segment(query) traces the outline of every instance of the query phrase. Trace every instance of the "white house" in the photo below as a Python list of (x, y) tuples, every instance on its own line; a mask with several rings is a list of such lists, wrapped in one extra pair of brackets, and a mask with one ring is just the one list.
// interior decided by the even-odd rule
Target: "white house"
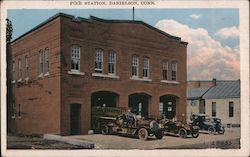
[(213, 81), (204, 81), (206, 82), (198, 81), (192, 81), (188, 83), (187, 94), (187, 118), (189, 121), (191, 114), (206, 114), (212, 117), (216, 117), (221, 119), (223, 124), (229, 127), (241, 126), (240, 125), (240, 80), (217, 80), (213, 79)]

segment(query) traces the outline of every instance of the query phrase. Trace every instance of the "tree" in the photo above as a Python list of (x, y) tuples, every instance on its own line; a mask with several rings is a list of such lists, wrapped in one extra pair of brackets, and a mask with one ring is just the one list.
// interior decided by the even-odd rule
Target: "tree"
[(12, 71), (12, 54), (10, 45), (11, 45), (12, 34), (13, 30), (12, 23), (9, 19), (6, 19), (7, 22), (6, 27), (6, 61), (7, 69), (6, 73), (7, 83), (7, 126), (8, 132), (10, 131), (11, 121), (11, 106), (13, 103), (13, 89), (11, 81)]

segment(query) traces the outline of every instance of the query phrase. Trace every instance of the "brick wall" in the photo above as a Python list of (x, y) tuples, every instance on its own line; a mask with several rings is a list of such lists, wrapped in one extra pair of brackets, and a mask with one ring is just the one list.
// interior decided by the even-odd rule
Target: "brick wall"
[[(15, 105), (16, 113), (15, 118), (12, 118), (12, 124), (11, 131), (16, 133), (27, 134), (59, 133), (60, 133), (60, 87), (60, 19), (58, 18), (32, 32), (28, 35), (12, 43), (11, 48), (12, 46), (13, 59), (15, 62), (16, 75), (15, 83), (13, 83), (14, 89)], [(38, 77), (38, 54), (41, 49), (44, 53), (45, 48), (49, 48), (49, 75), (40, 77)], [(25, 81), (25, 56), (29, 57), (28, 58), (29, 68), (29, 79)], [(22, 80), (18, 82), (18, 61), (20, 58), (22, 61)], [(20, 107), (21, 117), (18, 116), (19, 108), (20, 103)]]

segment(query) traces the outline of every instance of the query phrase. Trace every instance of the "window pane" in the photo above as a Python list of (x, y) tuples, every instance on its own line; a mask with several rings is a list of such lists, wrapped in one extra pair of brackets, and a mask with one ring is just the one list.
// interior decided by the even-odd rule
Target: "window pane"
[(110, 51), (112, 52), (109, 53), (109, 57), (108, 70), (109, 75), (110, 74), (114, 74), (115, 72), (116, 57), (116, 56), (115, 52)]
[(80, 47), (76, 45), (74, 45), (72, 46), (71, 55), (71, 70), (78, 71), (80, 71)]
[(39, 75), (43, 73), (43, 55), (41, 54), (43, 54), (41, 50), (39, 53)]
[(18, 62), (18, 79), (22, 79), (22, 66), (21, 59), (19, 59)]
[(132, 57), (132, 67), (131, 72), (132, 76), (138, 76), (137, 72), (138, 70), (138, 57), (134, 55)]
[(172, 63), (172, 80), (175, 81), (177, 80), (177, 63)]
[(233, 117), (234, 115), (234, 106), (233, 102), (229, 102), (229, 117)]
[(163, 80), (167, 80), (168, 78), (168, 62), (163, 62), (162, 69), (163, 69), (162, 72)]
[(146, 78), (148, 77), (149, 65), (149, 59), (147, 57), (143, 57), (143, 77), (147, 77)]
[(103, 50), (99, 49), (97, 49), (96, 52), (95, 67), (95, 72), (98, 73), (102, 73), (103, 71)]
[(216, 115), (216, 102), (212, 102), (212, 116), (215, 117)]

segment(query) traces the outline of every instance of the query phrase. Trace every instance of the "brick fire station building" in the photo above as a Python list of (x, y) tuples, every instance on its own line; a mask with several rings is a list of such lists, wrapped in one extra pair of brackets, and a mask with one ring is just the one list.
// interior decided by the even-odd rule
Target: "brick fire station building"
[(97, 18), (92, 16), (88, 19), (73, 16), (61, 13), (58, 13), (12, 42), (11, 46), (12, 52), (13, 66), (12, 70), (13, 74), (12, 79), (14, 102), (11, 107), (11, 131), (16, 133), (29, 134), (40, 134), (51, 133), (64, 135), (77, 134), (86, 134), (91, 128), (91, 106), (124, 107), (131, 108), (133, 112), (144, 117), (157, 116), (163, 114), (168, 118), (186, 118), (186, 60), (187, 42), (181, 41), (181, 38), (170, 35), (155, 28), (141, 21), (127, 20), (110, 20)]

